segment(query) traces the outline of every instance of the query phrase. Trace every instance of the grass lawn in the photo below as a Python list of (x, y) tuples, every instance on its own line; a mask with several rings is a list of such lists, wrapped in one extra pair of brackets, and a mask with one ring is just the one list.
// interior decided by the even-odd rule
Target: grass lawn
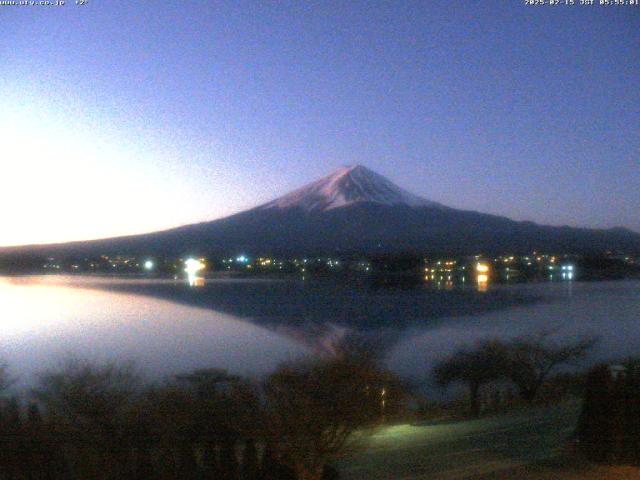
[(550, 461), (527, 465), (504, 471), (493, 472), (489, 474), (470, 476), (468, 480), (549, 480), (553, 479), (564, 480), (640, 480), (640, 467), (594, 465), (578, 461), (569, 457), (560, 457)]
[[(466, 421), (437, 424), (398, 425), (381, 428), (368, 438), (362, 449), (356, 451), (345, 458), (337, 465), (343, 480), (367, 480), (404, 479), (411, 480), (471, 478), (517, 478), (521, 480), (544, 478), (585, 478), (586, 470), (574, 472), (578, 477), (572, 477), (571, 469), (565, 471), (566, 476), (553, 476), (550, 472), (556, 472), (560, 466), (540, 463), (562, 455), (568, 440), (574, 431), (579, 413), (579, 402), (567, 402), (556, 406), (533, 408), (509, 414)], [(602, 476), (592, 478), (627, 478), (623, 477), (611, 477), (594, 467)]]

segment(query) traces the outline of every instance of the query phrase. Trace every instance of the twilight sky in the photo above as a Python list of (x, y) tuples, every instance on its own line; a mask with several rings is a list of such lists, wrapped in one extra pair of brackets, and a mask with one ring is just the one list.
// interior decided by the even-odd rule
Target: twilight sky
[(147, 231), (221, 217), (262, 203), (348, 164), (364, 164), (412, 192), (447, 205), (544, 223), (596, 227), (626, 226), (640, 232), (640, 6), (525, 6), (523, 0), (468, 2), (314, 1), (270, 2), (216, 1), (134, 2), (91, 0), (84, 7), (67, 0), (65, 6), (0, 6), (0, 245), (87, 239)]

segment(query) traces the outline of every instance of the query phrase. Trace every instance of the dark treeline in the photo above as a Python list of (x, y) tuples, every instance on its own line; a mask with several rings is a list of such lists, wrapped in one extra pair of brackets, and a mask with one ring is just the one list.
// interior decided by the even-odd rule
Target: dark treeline
[(632, 359), (615, 366), (603, 365), (596, 366), (588, 373), (583, 406), (578, 427), (578, 446), (591, 461), (613, 463), (624, 463), (640, 465), (640, 359)]
[[(455, 260), (458, 266), (449, 273), (455, 281), (472, 273), (479, 258), (489, 262), (492, 271), (491, 280), (495, 282), (509, 281), (514, 282), (536, 281), (548, 279), (548, 263), (535, 261), (536, 254), (513, 257), (507, 266), (508, 278), (501, 260), (505, 252), (492, 254), (485, 252), (480, 257), (459, 256), (452, 252), (438, 254), (406, 251), (393, 253), (351, 252), (337, 252), (275, 257), (268, 256), (268, 265), (259, 255), (251, 255), (240, 262), (235, 261), (236, 255), (223, 255), (219, 252), (204, 252), (194, 256), (203, 258), (206, 263), (206, 271), (246, 276), (300, 274), (320, 276), (367, 278), (374, 283), (389, 284), (423, 284), (426, 266), (435, 266), (438, 260)], [(136, 253), (107, 256), (65, 249), (48, 253), (41, 249), (18, 249), (0, 249), (0, 274), (68, 273), (162, 276), (171, 277), (184, 274), (184, 260), (191, 255), (173, 255)], [(594, 281), (640, 277), (640, 265), (636, 254), (628, 256), (604, 253), (587, 255), (569, 254), (557, 254), (558, 258), (574, 264), (576, 279)], [(145, 262), (152, 260), (152, 269), (145, 268)]]
[(401, 403), (401, 385), (393, 375), (367, 360), (347, 357), (284, 365), (258, 386), (215, 369), (198, 371), (180, 376), (162, 386), (145, 386), (132, 366), (111, 364), (99, 366), (79, 361), (69, 361), (60, 369), (43, 373), (30, 398), (22, 399), (5, 395), (10, 381), (5, 367), (0, 368), (0, 389), (6, 389), (0, 404), (0, 478), (4, 480), (49, 479), (81, 480), (90, 479), (154, 479), (313, 480), (339, 478), (330, 463), (351, 445), (352, 433), (375, 423), (399, 410)]
[(552, 341), (549, 331), (517, 338), (507, 341), (497, 339), (484, 341), (472, 346), (462, 348), (436, 365), (432, 371), (437, 383), (444, 387), (452, 383), (460, 383), (467, 387), (469, 395), (469, 410), (472, 417), (481, 413), (481, 387), (497, 382), (506, 382), (514, 386), (521, 401), (527, 404), (535, 403), (541, 390), (554, 370), (563, 365), (570, 364), (585, 356), (598, 340), (594, 337), (582, 339), (571, 342), (559, 343)]

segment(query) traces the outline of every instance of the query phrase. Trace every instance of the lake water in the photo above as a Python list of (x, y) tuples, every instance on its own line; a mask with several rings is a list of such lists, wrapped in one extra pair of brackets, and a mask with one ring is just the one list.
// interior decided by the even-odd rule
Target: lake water
[(204, 286), (191, 287), (179, 281), (68, 276), (31, 276), (27, 277), (0, 277), (0, 358), (7, 362), (24, 387), (32, 382), (37, 372), (57, 365), (67, 357), (79, 357), (97, 361), (132, 360), (151, 379), (200, 368), (214, 367), (250, 377), (263, 377), (283, 361), (335, 351), (353, 342), (373, 344), (389, 366), (404, 378), (423, 382), (434, 362), (464, 344), (490, 337), (509, 337), (546, 330), (561, 338), (574, 338), (581, 335), (599, 335), (601, 340), (589, 359), (593, 361), (640, 353), (640, 281), (544, 283), (490, 287), (486, 293), (472, 289), (434, 290), (427, 288), (396, 289), (376, 288), (363, 284), (292, 280), (208, 280)]

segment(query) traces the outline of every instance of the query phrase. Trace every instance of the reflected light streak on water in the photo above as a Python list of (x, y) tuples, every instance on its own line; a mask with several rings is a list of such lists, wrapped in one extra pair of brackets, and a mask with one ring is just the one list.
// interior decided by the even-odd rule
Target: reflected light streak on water
[(29, 279), (12, 279), (0, 278), (0, 358), (8, 362), (14, 374), (18, 375), (24, 384), (29, 383), (36, 372), (57, 365), (68, 356), (87, 358), (94, 361), (133, 360), (146, 373), (155, 377), (206, 367), (226, 368), (235, 373), (249, 376), (266, 374), (282, 361), (291, 360), (307, 353), (307, 349), (294, 341), (258, 326), (215, 311), (181, 305), (166, 301), (137, 295), (79, 288), (57, 284), (47, 278)]

